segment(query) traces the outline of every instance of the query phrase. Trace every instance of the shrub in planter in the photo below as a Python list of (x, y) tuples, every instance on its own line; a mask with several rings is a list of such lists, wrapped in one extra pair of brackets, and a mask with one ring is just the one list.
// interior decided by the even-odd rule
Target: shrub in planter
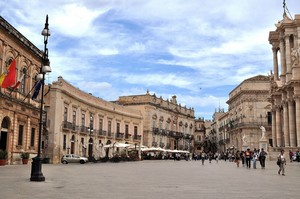
[(21, 159), (22, 157), (22, 162), (23, 164), (27, 164), (28, 162), (28, 160), (30, 156), (31, 155), (27, 152), (22, 152), (20, 155)]
[(20, 155), (21, 158), (24, 159), (29, 159), (30, 154), (27, 152), (22, 152)]
[(0, 166), (1, 166), (5, 165), (8, 157), (8, 155), (7, 151), (0, 149)]

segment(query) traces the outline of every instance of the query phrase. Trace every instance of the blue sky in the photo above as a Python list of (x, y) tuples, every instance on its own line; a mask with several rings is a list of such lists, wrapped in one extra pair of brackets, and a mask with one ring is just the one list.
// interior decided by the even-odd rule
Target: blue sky
[[(268, 38), (269, 31), (275, 30), (275, 23), (282, 19), (283, 9), (281, 0), (178, 0), (52, 0), (48, 1), (30, 0), (1, 0), (0, 5), (0, 15), (4, 18), (40, 49), (43, 49), (43, 38), (40, 33), (44, 26), (46, 13), (49, 15), (49, 26), (51, 33), (48, 46), (52, 72), (47, 79), (48, 83), (56, 80), (60, 76), (82, 90), (109, 101), (117, 100), (119, 96), (145, 94), (147, 90), (166, 100), (176, 94), (178, 103), (195, 109), (195, 116), (211, 119), (216, 108), (228, 108), (226, 103), (229, 92), (246, 79), (259, 74), (268, 75), (272, 69), (272, 53)], [(292, 17), (300, 13), (300, 0), (286, 0), (286, 5)]]

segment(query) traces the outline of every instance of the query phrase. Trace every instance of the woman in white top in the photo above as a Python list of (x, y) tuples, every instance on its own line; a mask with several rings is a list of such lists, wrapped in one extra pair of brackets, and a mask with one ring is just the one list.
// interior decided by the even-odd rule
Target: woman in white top
[(286, 159), (284, 153), (284, 152), (283, 148), (278, 156), (278, 160), (280, 160), (280, 163), (279, 168), (280, 166), (278, 173), (280, 176), (280, 171), (284, 177), (285, 175), (285, 171)]

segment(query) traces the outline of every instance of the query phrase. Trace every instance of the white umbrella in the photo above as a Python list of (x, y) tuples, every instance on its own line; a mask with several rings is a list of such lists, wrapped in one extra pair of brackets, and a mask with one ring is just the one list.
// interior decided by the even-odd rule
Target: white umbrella
[(106, 155), (106, 154), (103, 144), (101, 144), (100, 147), (100, 158), (104, 158)]
[(119, 148), (125, 148), (130, 146), (130, 144), (121, 143), (117, 142), (107, 145), (103, 146), (106, 148), (116, 147)]
[(113, 156), (113, 148), (112, 147), (107, 150), (109, 150), (108, 154), (108, 158), (111, 159)]

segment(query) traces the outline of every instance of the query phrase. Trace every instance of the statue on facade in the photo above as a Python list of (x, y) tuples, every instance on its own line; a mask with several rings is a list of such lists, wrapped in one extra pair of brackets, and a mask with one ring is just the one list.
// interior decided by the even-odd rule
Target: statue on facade
[(262, 126), (258, 127), (261, 129), (262, 133), (261, 139), (265, 139), (265, 128)]
[(300, 52), (300, 48), (296, 49), (297, 48), (293, 48), (291, 54), (291, 58), (292, 66), (297, 66), (299, 63)]
[(244, 134), (242, 138), (243, 144), (244, 145), (246, 145), (247, 141), (246, 140), (246, 135)]

